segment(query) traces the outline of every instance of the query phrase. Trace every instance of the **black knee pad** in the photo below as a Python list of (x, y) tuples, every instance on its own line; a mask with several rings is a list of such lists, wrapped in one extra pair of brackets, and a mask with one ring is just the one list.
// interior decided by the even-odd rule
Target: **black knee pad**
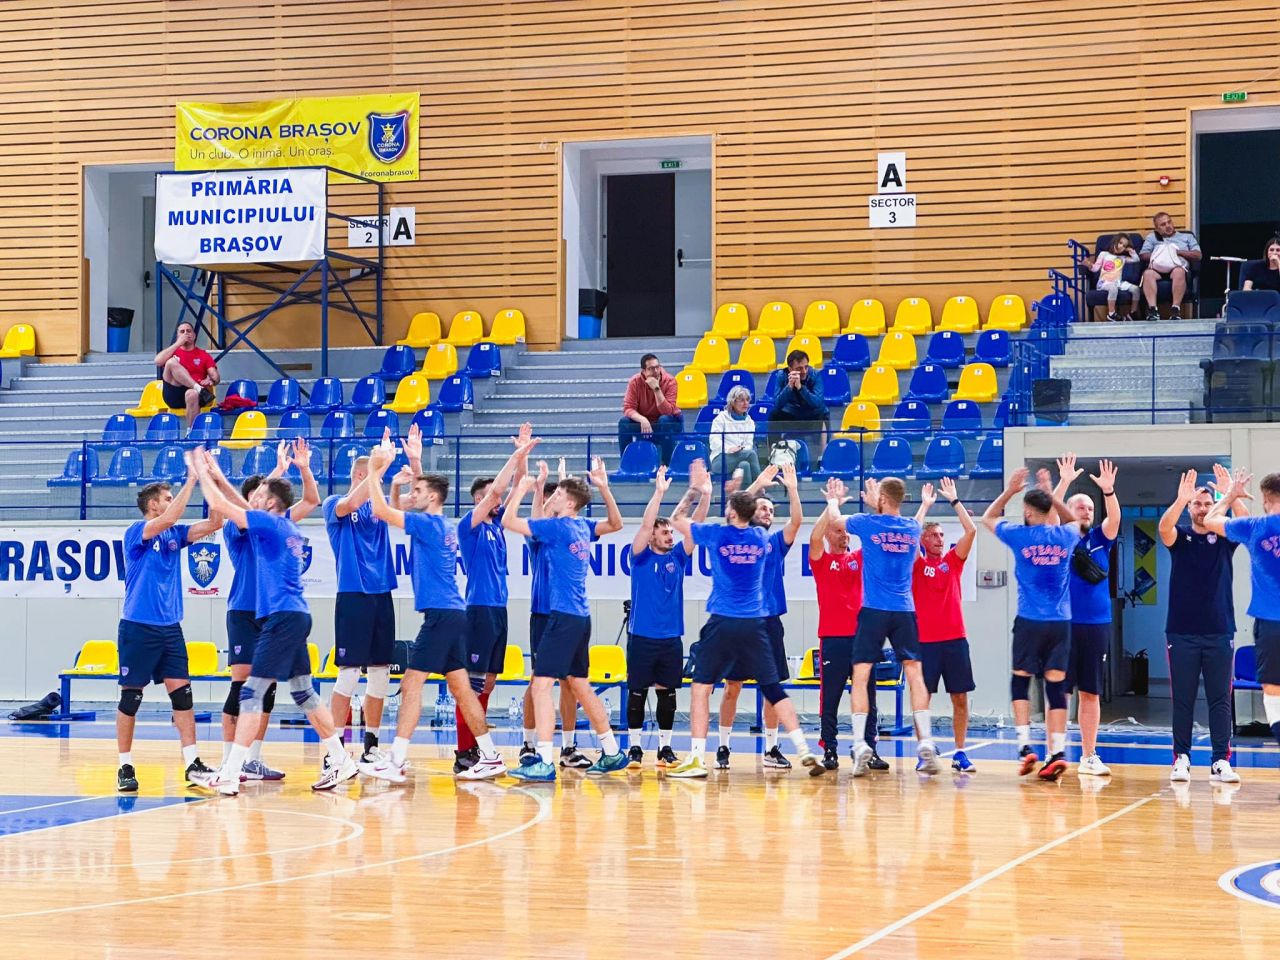
[(676, 710), (677, 695), (675, 689), (658, 689), (656, 693), (657, 702), (656, 713), (659, 728), (663, 730), (671, 730), (673, 726)]
[(643, 726), (647, 697), (647, 690), (639, 690), (631, 689), (628, 693), (626, 712), (627, 716), (627, 724), (630, 729), (639, 729)]
[(784, 699), (788, 699), (788, 695), (778, 681), (770, 684), (761, 684), (759, 688), (761, 693), (767, 702), (771, 705), (775, 705)]
[(240, 691), (244, 684), (244, 681), (231, 681), (229, 692), (223, 706), (223, 713), (230, 716), (238, 716), (240, 711)]
[(1022, 676), (1014, 674), (1011, 678), (1010, 688), (1012, 701), (1025, 701), (1029, 700), (1030, 685), (1031, 679), (1029, 676)]
[(263, 705), (263, 713), (270, 714), (275, 706), (275, 702), (277, 685), (273, 682), (264, 694), (262, 699)]
[(168, 694), (174, 711), (187, 711), (192, 710), (194, 701), (191, 685), (188, 683)]
[(131, 717), (136, 716), (140, 708), (143, 698), (143, 693), (141, 689), (133, 688), (123, 688), (120, 692), (118, 707), (119, 712)]
[(1066, 684), (1064, 680), (1054, 681), (1045, 680), (1044, 685), (1046, 706), (1050, 709), (1066, 709), (1068, 698), (1066, 691)]

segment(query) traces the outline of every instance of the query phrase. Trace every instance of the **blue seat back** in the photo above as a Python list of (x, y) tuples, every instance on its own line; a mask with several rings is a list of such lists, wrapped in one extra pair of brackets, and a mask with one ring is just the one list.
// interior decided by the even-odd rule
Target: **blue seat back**
[(724, 408), (723, 402), (716, 401), (708, 404), (700, 410), (694, 426), (694, 433), (704, 437), (709, 435), (712, 422), (715, 418)]
[(671, 476), (680, 479), (688, 479), (691, 464), (696, 459), (701, 459), (705, 462), (709, 462), (709, 458), (707, 444), (701, 439), (686, 437), (676, 444), (669, 463), (668, 472)]
[(965, 472), (965, 454), (963, 442), (956, 436), (941, 433), (931, 439), (924, 455), (924, 469), (926, 473), (935, 473), (950, 477), (957, 477)]
[(446, 412), (457, 412), (474, 407), (474, 389), (470, 377), (464, 374), (456, 374), (443, 380), (437, 393), (436, 402), (440, 409)]
[(370, 412), (386, 403), (386, 387), (384, 381), (376, 376), (369, 376), (361, 379), (354, 386), (349, 405), (350, 409), (359, 412)]
[(501, 350), (495, 343), (482, 341), (473, 345), (469, 351), (464, 371), (467, 376), (476, 379), (501, 376), (502, 370)]
[(312, 425), (310, 416), (305, 411), (297, 410), (287, 410), (281, 415), (276, 433), (278, 437), (291, 439), (301, 437), (309, 439), (312, 435)]
[(354, 442), (340, 444), (336, 449), (330, 467), (330, 475), (335, 482), (349, 478), (355, 462), (359, 457), (363, 455), (361, 445)]
[(257, 474), (267, 475), (275, 468), (277, 460), (276, 452), (274, 447), (266, 444), (261, 444), (250, 449), (245, 455), (242, 466), (242, 475), (248, 477)]
[(416, 368), (416, 355), (411, 347), (404, 345), (396, 345), (388, 348), (384, 354), (380, 369), (373, 375), (381, 379), (396, 381), (412, 374)]
[(281, 409), (290, 409), (296, 407), (300, 404), (300, 387), (297, 381), (291, 378), (281, 378), (274, 381), (269, 388), (265, 406)]
[(197, 415), (192, 424), (187, 434), (187, 440), (205, 444), (214, 444), (223, 438), (224, 423), (221, 412), (215, 411), (208, 411)]
[(843, 405), (851, 402), (852, 392), (848, 370), (831, 365), (827, 365), (820, 373), (824, 399), (828, 406)]
[(320, 430), (320, 437), (324, 439), (343, 439), (353, 437), (355, 433), (355, 422), (352, 413), (346, 410), (330, 410), (326, 415)]
[(305, 406), (312, 410), (324, 410), (337, 408), (343, 406), (343, 388), (340, 380), (332, 377), (326, 377), (318, 380), (313, 384), (308, 401)]
[(1003, 438), (999, 436), (988, 436), (983, 441), (979, 449), (974, 470), (975, 473), (998, 477), (1003, 475)]
[(230, 480), (238, 479), (243, 476), (236, 468), (232, 452), (228, 449), (216, 446), (208, 448), (209, 453), (223, 473)]
[(445, 436), (445, 425), (444, 418), (440, 410), (433, 407), (428, 407), (417, 412), (413, 417), (412, 424), (418, 426), (422, 434), (423, 442), (430, 442), (435, 441)]
[(107, 476), (112, 479), (127, 480), (135, 480), (141, 477), (143, 473), (143, 458), (140, 449), (133, 445), (124, 445), (115, 451), (109, 466)]
[(872, 469), (882, 472), (896, 473), (900, 472), (909, 473), (912, 465), (913, 456), (910, 442), (900, 437), (885, 437), (878, 442), (872, 457)]
[[(324, 458), (320, 447), (311, 447), (308, 459), (312, 474), (318, 479), (325, 477), (324, 468)], [(302, 481), (301, 472), (295, 464), (290, 463), (284, 477), (297, 488)]]
[(76, 482), (87, 481), (91, 482), (97, 478), (99, 470), (99, 462), (97, 450), (91, 447), (74, 449), (68, 455), (59, 479)]
[(996, 367), (1004, 367), (1009, 365), (1012, 357), (1012, 346), (1009, 332), (1002, 330), (987, 330), (979, 334), (975, 349), (975, 360), (986, 362)]
[(185, 481), (187, 473), (183, 447), (175, 444), (163, 447), (158, 453), (153, 466), (152, 475), (156, 480), (174, 483), (180, 483)]
[(748, 412), (752, 418), (755, 425), (755, 440), (760, 442), (767, 438), (769, 417), (773, 407), (771, 403), (754, 403)]
[(931, 417), (928, 407), (923, 401), (911, 399), (900, 402), (895, 411), (889, 430), (899, 433), (923, 434), (928, 432), (931, 426)]
[(1256, 651), (1254, 645), (1238, 646), (1234, 652), (1233, 673), (1233, 680), (1242, 681), (1253, 683), (1257, 682)]
[(224, 396), (237, 396), (255, 403), (259, 400), (258, 384), (254, 381), (247, 379), (237, 379), (228, 384)]
[(381, 440), (385, 429), (389, 428), (392, 439), (400, 436), (398, 415), (393, 411), (379, 409), (370, 413), (366, 421), (362, 433), (362, 437)]
[(952, 368), (962, 366), (965, 361), (965, 348), (963, 336), (954, 331), (946, 330), (932, 333), (924, 361), (946, 368)]
[(628, 445), (621, 458), (618, 474), (623, 476), (646, 480), (654, 476), (661, 461), (660, 452), (656, 444), (650, 441), (642, 440), (635, 440)]
[(871, 366), (871, 354), (869, 342), (865, 336), (851, 333), (842, 335), (836, 339), (832, 356), (829, 363), (843, 369), (852, 371), (865, 370)]
[(161, 412), (154, 415), (149, 422), (144, 437), (146, 442), (169, 442), (181, 439), (183, 426), (182, 421), (178, 416), (167, 412)]
[(1214, 360), (1238, 358), (1247, 358), (1270, 359), (1272, 350), (1272, 326), (1266, 321), (1239, 319), (1217, 323), (1215, 327), (1212, 356)]
[(1015, 426), (1019, 408), (1017, 401), (1007, 398), (1000, 401), (994, 414), (992, 424), (992, 428), (1002, 430), (1006, 427)]
[(967, 400), (954, 400), (947, 404), (944, 412), (941, 426), (944, 431), (952, 433), (974, 433), (982, 430), (982, 421), (980, 408), (976, 402)]
[(941, 365), (931, 362), (926, 362), (916, 367), (912, 374), (907, 393), (907, 399), (917, 400), (927, 403), (937, 403), (945, 399), (949, 391), (946, 371)]
[(837, 476), (847, 480), (857, 478), (861, 469), (861, 451), (858, 443), (848, 438), (834, 438), (826, 447), (823, 454), (820, 473)]
[(775, 397), (781, 388), (781, 384), (785, 383), (788, 372), (786, 368), (775, 370), (770, 374), (765, 387), (764, 399), (771, 400)]
[(1227, 301), (1225, 315), (1226, 321), (1241, 320), (1261, 321), (1274, 325), (1280, 322), (1280, 292), (1272, 290), (1253, 290), (1251, 291), (1233, 291)]
[(713, 401), (723, 406), (727, 400), (728, 394), (734, 387), (741, 386), (750, 392), (752, 400), (756, 400), (756, 384), (754, 375), (748, 371), (734, 368), (727, 371), (722, 375)]
[(115, 414), (108, 418), (104, 425), (101, 438), (104, 443), (131, 443), (137, 440), (135, 417), (124, 414)]

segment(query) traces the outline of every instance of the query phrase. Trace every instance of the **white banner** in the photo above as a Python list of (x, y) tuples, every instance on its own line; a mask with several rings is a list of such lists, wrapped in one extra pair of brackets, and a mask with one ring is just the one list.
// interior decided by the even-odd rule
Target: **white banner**
[(326, 230), (326, 171), (303, 168), (272, 171), (212, 171), (189, 174), (158, 174), (156, 180), (155, 256), (158, 261), (182, 265), (312, 261), (324, 257)]
[[(55, 597), (123, 598), (124, 592), (123, 535), (127, 525), (116, 526), (41, 528), (0, 528), (0, 598)], [(630, 545), (638, 525), (633, 520), (620, 532), (594, 544), (587, 592), (593, 599), (625, 599), (630, 597)], [(186, 593), (191, 596), (227, 597), (234, 572), (218, 535), (188, 547), (182, 570)], [(335, 597), (336, 575), (333, 554), (322, 524), (304, 523), (304, 587), (308, 596)], [(807, 547), (810, 525), (805, 524), (784, 561), (787, 598), (797, 600), (816, 600)], [(509, 595), (515, 599), (529, 599), (531, 586), (528, 551), (522, 537), (508, 534)], [(706, 599), (711, 584), (708, 552), (698, 547), (684, 588), (688, 599)], [(411, 597), (409, 540), (400, 529), (391, 529), (395, 567), (400, 583), (395, 596)], [(976, 564), (969, 563), (962, 582), (965, 601), (976, 601)], [(952, 545), (962, 532), (956, 521), (942, 523), (947, 543)], [(466, 581), (459, 568), (459, 586)]]

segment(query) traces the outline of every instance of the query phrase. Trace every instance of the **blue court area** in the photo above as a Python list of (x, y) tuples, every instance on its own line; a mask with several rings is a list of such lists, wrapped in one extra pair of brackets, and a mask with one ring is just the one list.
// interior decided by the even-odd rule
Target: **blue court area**
[(176, 804), (202, 801), (201, 797), (94, 796), (90, 797), (18, 795), (0, 795), (0, 836), (25, 833), (118, 816)]

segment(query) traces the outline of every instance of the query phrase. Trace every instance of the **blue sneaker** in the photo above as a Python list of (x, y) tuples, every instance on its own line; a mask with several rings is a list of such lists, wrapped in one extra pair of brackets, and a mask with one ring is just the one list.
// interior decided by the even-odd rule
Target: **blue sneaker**
[(620, 751), (611, 755), (607, 755), (602, 752), (600, 756), (586, 771), (588, 776), (602, 776), (626, 770), (629, 765), (629, 758), (624, 752)]
[(963, 750), (957, 750), (953, 756), (952, 763), (952, 767), (954, 771), (962, 773), (971, 773), (976, 772), (976, 766), (972, 763)]
[(541, 760), (540, 755), (535, 754), (521, 758), (520, 766), (508, 770), (509, 775), (517, 779), (534, 782), (554, 782), (556, 778), (556, 771), (554, 766)]

